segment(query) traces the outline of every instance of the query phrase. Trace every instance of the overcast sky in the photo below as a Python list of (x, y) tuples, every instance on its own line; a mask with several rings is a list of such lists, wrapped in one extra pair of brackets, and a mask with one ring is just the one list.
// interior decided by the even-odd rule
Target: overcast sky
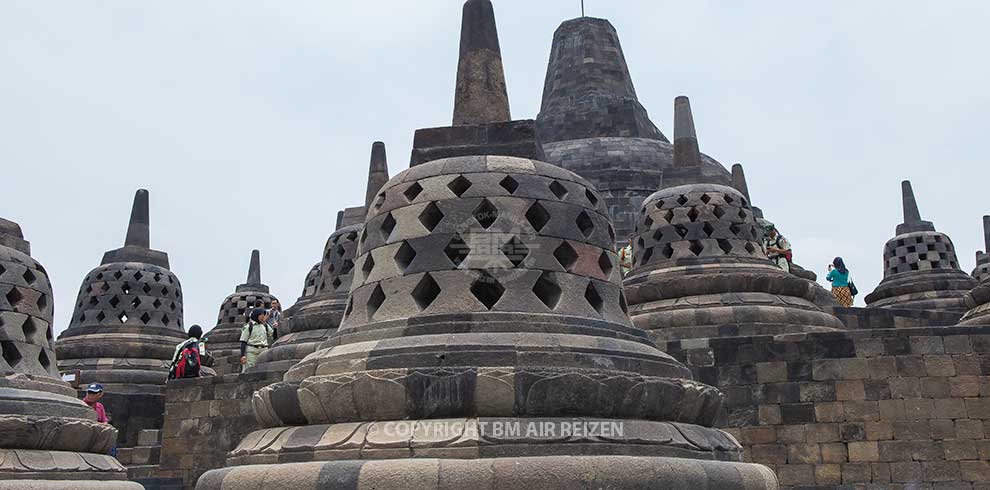
[[(263, 279), (287, 305), (299, 296), (306, 271), (318, 260), (338, 209), (362, 203), (371, 142), (387, 142), (392, 176), (407, 167), (415, 128), (450, 125), (461, 6), (460, 0), (99, 2), (7, 0), (0, 2), (0, 183), (0, 216), (17, 221), (55, 283), (56, 333), (66, 328), (81, 279), (99, 262), (104, 251), (122, 246), (133, 192), (143, 186), (151, 191), (152, 248), (166, 251), (184, 288), (185, 323), (213, 327), (221, 301), (244, 281), (251, 248), (261, 249)], [(990, 212), (985, 192), (990, 173), (985, 146), (990, 109), (989, 2), (880, 1), (860, 2), (587, 0), (589, 15), (608, 18), (617, 28), (640, 100), (664, 133), (671, 137), (672, 100), (676, 95), (690, 95), (702, 150), (728, 166), (739, 161), (746, 166), (752, 198), (792, 241), (797, 262), (820, 273), (835, 254), (845, 256), (863, 295), (882, 278), (882, 247), (901, 220), (899, 180), (912, 178), (923, 216), (953, 238), (967, 273), (974, 267), (974, 251), (982, 249), (981, 216)], [(513, 117), (536, 117), (553, 31), (561, 21), (579, 15), (579, 0), (495, 0)]]

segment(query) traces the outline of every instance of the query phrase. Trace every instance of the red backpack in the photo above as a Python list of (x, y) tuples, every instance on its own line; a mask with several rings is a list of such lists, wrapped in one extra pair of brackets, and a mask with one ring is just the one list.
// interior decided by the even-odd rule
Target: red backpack
[(171, 379), (192, 378), (199, 377), (200, 373), (200, 368), (202, 364), (199, 349), (199, 341), (193, 341), (184, 346), (180, 351), (175, 361)]

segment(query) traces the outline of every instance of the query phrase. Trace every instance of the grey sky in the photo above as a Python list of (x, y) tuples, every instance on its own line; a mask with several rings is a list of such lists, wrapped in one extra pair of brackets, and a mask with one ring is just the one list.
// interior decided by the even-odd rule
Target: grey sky
[[(288, 306), (299, 296), (304, 275), (319, 258), (337, 209), (362, 203), (371, 141), (387, 142), (392, 176), (407, 167), (414, 129), (450, 123), (461, 4), (460, 0), (95, 2), (6, 0), (0, 4), (0, 162), (3, 187), (0, 215), (19, 222), (55, 283), (56, 333), (66, 328), (80, 281), (107, 250), (122, 246), (133, 192), (141, 186), (151, 190), (152, 247), (167, 252), (185, 290), (185, 322), (213, 327), (220, 302), (245, 278), (251, 248), (262, 249), (262, 278)], [(953, 238), (967, 273), (982, 242), (979, 217), (990, 212), (984, 192), (990, 175), (983, 148), (990, 105), (990, 66), (986, 61), (990, 7), (985, 1), (774, 2), (587, 0), (589, 15), (608, 18), (617, 28), (640, 100), (669, 137), (674, 96), (690, 95), (702, 150), (726, 165), (745, 164), (752, 198), (794, 243), (796, 262), (819, 272), (834, 255), (844, 255), (864, 295), (881, 280), (881, 248), (901, 220), (899, 180), (912, 178), (923, 216)], [(579, 0), (495, 0), (513, 117), (536, 117), (553, 31), (561, 21), (579, 14)]]

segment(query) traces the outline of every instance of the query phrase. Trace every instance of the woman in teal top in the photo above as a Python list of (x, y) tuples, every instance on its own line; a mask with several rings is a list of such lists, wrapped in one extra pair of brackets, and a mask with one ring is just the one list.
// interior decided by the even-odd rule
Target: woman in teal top
[(829, 271), (826, 278), (832, 285), (832, 293), (835, 298), (842, 306), (849, 307), (853, 306), (853, 295), (850, 287), (849, 272), (841, 257), (836, 257), (831, 265), (829, 265)]

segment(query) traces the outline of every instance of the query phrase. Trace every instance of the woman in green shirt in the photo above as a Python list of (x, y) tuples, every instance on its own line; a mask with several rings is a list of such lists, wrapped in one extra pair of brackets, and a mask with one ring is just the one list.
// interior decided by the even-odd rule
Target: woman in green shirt
[(842, 306), (849, 307), (853, 306), (853, 296), (850, 286), (849, 271), (841, 257), (836, 257), (828, 268), (828, 273), (826, 278), (832, 285), (832, 293), (835, 298)]

